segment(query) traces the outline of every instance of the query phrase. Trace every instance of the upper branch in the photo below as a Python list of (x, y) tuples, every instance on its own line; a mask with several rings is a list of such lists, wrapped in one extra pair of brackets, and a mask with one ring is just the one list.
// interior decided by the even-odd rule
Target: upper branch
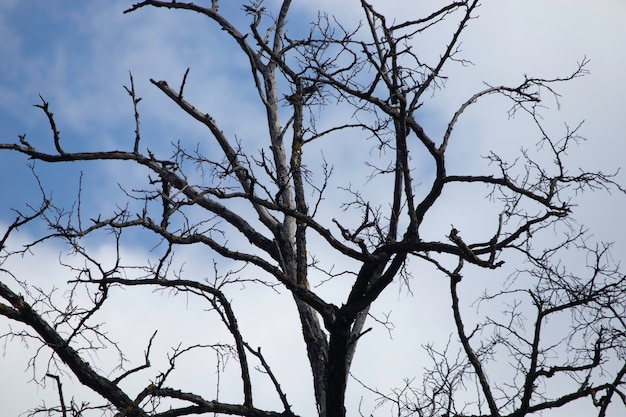
[(43, 110), (47, 117), (53, 134), (53, 140), (55, 148), (60, 155), (65, 154), (65, 151), (61, 148), (60, 143), (60, 134), (57, 129), (53, 114), (49, 109), (49, 103), (45, 101), (40, 94), (40, 98), (43, 104), (38, 104), (34, 105), (34, 106)]
[(196, 204), (212, 213), (216, 214), (240, 231), (252, 244), (268, 253), (275, 259), (279, 259), (274, 242), (265, 237), (241, 216), (227, 208), (218, 202), (211, 199), (188, 184), (184, 178), (167, 169), (167, 165), (156, 159), (132, 152), (117, 151), (101, 152), (66, 153), (59, 155), (54, 155), (38, 151), (31, 147), (15, 144), (0, 144), (0, 149), (8, 149), (17, 151), (29, 156), (34, 159), (50, 162), (58, 162), (108, 160), (133, 161), (150, 169), (182, 193), (191, 203)]
[[(232, 168), (239, 182), (247, 194), (254, 195), (253, 187), (254, 183), (248, 172), (243, 166), (239, 160), (237, 154), (212, 117), (207, 114), (202, 113), (184, 99), (164, 81), (159, 81), (149, 80), (169, 97), (182, 109), (194, 118), (203, 124), (208, 127), (222, 149)], [(265, 208), (253, 202), (255, 209), (259, 215), (260, 220), (273, 232), (276, 233), (278, 224), (277, 220), (269, 214)]]
[(461, 33), (462, 33), (469, 21), (474, 10), (479, 4), (479, 0), (473, 0), (471, 1), (466, 1), (464, 5), (466, 9), (465, 13), (459, 24), (457, 29), (453, 35), (444, 53), (441, 55), (438, 63), (430, 73), (426, 80), (421, 84), (415, 94), (415, 101), (419, 99), (425, 91), (429, 88), (432, 83), (439, 75), (445, 63), (449, 61), (452, 57), (459, 41)]
[(569, 208), (563, 203), (557, 205), (552, 201), (554, 196), (550, 195), (544, 196), (517, 185), (508, 177), (480, 176), (449, 175), (442, 181), (445, 183), (461, 182), (468, 183), (477, 183), (490, 184), (504, 187), (512, 191), (518, 195), (521, 195), (537, 202), (551, 210), (564, 212), (565, 214), (569, 212)]

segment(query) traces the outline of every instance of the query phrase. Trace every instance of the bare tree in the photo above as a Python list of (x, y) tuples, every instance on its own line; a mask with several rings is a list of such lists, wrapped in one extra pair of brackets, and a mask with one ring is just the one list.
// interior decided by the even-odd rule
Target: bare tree
[[(149, 80), (177, 107), (208, 129), (212, 141), (203, 152), (175, 144), (171, 158), (160, 157), (145, 148), (140, 130), (140, 101), (132, 77), (126, 89), (134, 106), (135, 133), (126, 151), (66, 152), (49, 103), (42, 98), (38, 106), (49, 120), (54, 152), (41, 151), (20, 135), (19, 142), (0, 144), (0, 148), (50, 163), (82, 161), (121, 161), (141, 167), (148, 175), (142, 188), (124, 189), (128, 198), (114, 213), (87, 214), (80, 212), (82, 193), (73, 209), (59, 209), (47, 197), (31, 213), (19, 212), (0, 240), (2, 263), (50, 239), (62, 239), (84, 266), (67, 265), (72, 273), (65, 307), (48, 292), (39, 291), (6, 268), (0, 269), (0, 314), (9, 321), (22, 323), (24, 330), (11, 328), (2, 338), (30, 338), (52, 352), (45, 369), (37, 369), (57, 384), (60, 404), (36, 409), (31, 414), (61, 415), (174, 416), (210, 414), (249, 416), (294, 416), (285, 388), (260, 350), (247, 341), (226, 288), (234, 283), (274, 287), (290, 295), (300, 322), (312, 376), (316, 413), (325, 417), (352, 415), (360, 411), (345, 408), (351, 365), (360, 339), (366, 335), (370, 307), (395, 282), (420, 286), (417, 270), (434, 267), (448, 282), (454, 328), (447, 348), (425, 347), (434, 365), (422, 376), (389, 393), (375, 390), (371, 381), (356, 379), (399, 416), (528, 416), (588, 398), (603, 417), (611, 401), (626, 403), (626, 324), (626, 278), (612, 262), (608, 245), (590, 245), (586, 230), (571, 221), (571, 209), (579, 192), (590, 190), (624, 190), (613, 181), (613, 174), (568, 169), (566, 152), (579, 139), (576, 127), (556, 139), (541, 125), (542, 96), (558, 98), (556, 85), (585, 75), (585, 59), (567, 76), (548, 79), (527, 76), (518, 86), (487, 86), (460, 105), (440, 137), (426, 131), (419, 112), (445, 83), (444, 66), (465, 63), (459, 52), (460, 37), (477, 12), (478, 0), (455, 1), (422, 16), (392, 23), (365, 0), (359, 1), (364, 20), (351, 28), (322, 13), (303, 35), (300, 28), (289, 29), (290, 0), (279, 1), (275, 10), (257, 0), (241, 5), (250, 25), (240, 27), (220, 13), (217, 0), (206, 6), (186, 2), (148, 0), (132, 5), (125, 14), (149, 7), (174, 9), (201, 14), (248, 60), (250, 78), (266, 117), (260, 149), (225, 134), (212, 116), (185, 99), (189, 69), (175, 85), (159, 80)], [(134, 291), (143, 286), (203, 300), (230, 333), (231, 343), (179, 345), (173, 340), (169, 364), (154, 380), (147, 376), (154, 336), (145, 347), (145, 362), (112, 373), (103, 371), (90, 352), (105, 348), (124, 354), (124, 344), (109, 338), (101, 328), (100, 311), (113, 300), (119, 287)], [(469, 107), (495, 94), (510, 100), (510, 112), (533, 122), (541, 138), (538, 155), (524, 150), (517, 161), (508, 161), (493, 152), (485, 160), (490, 173), (450, 173), (445, 155), (462, 130), (455, 129)], [(178, 359), (197, 351), (237, 360), (242, 401), (230, 403), (168, 385)], [(423, 231), (435, 204), (460, 185), (484, 193), (498, 212), (482, 236), (470, 242), (453, 226), (435, 240)], [(119, 252), (112, 268), (89, 251), (85, 238), (108, 231), (118, 247), (127, 230), (145, 229), (162, 250), (156, 260), (139, 267), (125, 265)], [(373, 141), (379, 155), (366, 162), (371, 168), (371, 181), (361, 188), (333, 176), (332, 143), (348, 135)], [(487, 289), (479, 302), (506, 306), (505, 312), (477, 322), (465, 316), (458, 290), (471, 279), (467, 271), (484, 271), (498, 278), (498, 290)], [(194, 245), (237, 266), (222, 274), (214, 263), (216, 280), (201, 280), (171, 268), (177, 248)], [(415, 42), (444, 21), (456, 23), (437, 59), (422, 58)], [(100, 406), (69, 401), (61, 382), (69, 373), (105, 401)], [(21, 249), (9, 245), (19, 226), (43, 218), (51, 232)], [(281, 405), (277, 410), (256, 408), (255, 384), (271, 384)], [(334, 302), (316, 287), (322, 281), (340, 281), (347, 290)], [(416, 188), (414, 172), (428, 160), (430, 176), (426, 188)], [(564, 263), (564, 254), (576, 252), (587, 261), (574, 270)], [(146, 376), (140, 390), (124, 388), (129, 376)], [(507, 259), (520, 263), (513, 274), (501, 272)], [(347, 109), (351, 117), (338, 123), (329, 114)], [(510, 368), (505, 380), (498, 371), (505, 363)], [(325, 195), (341, 191), (343, 201)], [(268, 378), (259, 381), (252, 365)], [(339, 271), (331, 267), (336, 263), (349, 266)]]

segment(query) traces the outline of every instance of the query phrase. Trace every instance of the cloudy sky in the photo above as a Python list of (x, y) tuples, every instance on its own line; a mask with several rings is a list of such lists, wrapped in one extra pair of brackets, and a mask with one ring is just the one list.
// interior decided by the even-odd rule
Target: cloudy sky
[[(148, 9), (123, 16), (130, 2), (27, 1), (3, 0), (0, 7), (0, 143), (17, 142), (17, 135), (26, 133), (28, 142), (41, 149), (53, 149), (46, 118), (33, 104), (39, 103), (39, 93), (51, 104), (66, 151), (128, 149), (132, 147), (134, 123), (131, 104), (124, 88), (131, 70), (141, 102), (143, 145), (167, 158), (171, 142), (197, 143), (207, 136), (200, 125), (189, 121), (149, 81), (149, 77), (177, 84), (189, 66), (188, 99), (218, 120), (226, 134), (244, 138), (258, 137), (259, 110), (249, 100), (253, 93), (245, 69), (246, 61), (232, 51), (233, 44), (199, 16)], [(459, 105), (487, 82), (492, 85), (519, 83), (525, 75), (549, 78), (570, 73), (586, 56), (590, 74), (559, 87), (561, 109), (549, 102), (545, 121), (553, 131), (585, 121), (580, 133), (589, 140), (570, 154), (572, 165), (611, 172), (623, 165), (626, 153), (625, 101), (626, 47), (626, 3), (620, 0), (484, 0), (462, 43), (463, 53), (474, 65), (449, 67), (447, 88), (424, 107), (429, 119), (424, 125), (435, 133), (441, 130)], [(392, 315), (396, 329), (391, 340), (378, 328), (379, 345), (363, 343), (355, 361), (356, 375), (384, 375), (376, 382), (382, 391), (398, 385), (413, 370), (421, 369), (419, 345), (449, 333), (437, 307), (447, 310), (447, 302), (433, 306), (424, 293), (411, 298), (400, 292), (392, 293), (386, 301), (400, 305)], [(85, 210), (112, 209), (118, 184), (147, 175), (131, 166), (116, 164), (53, 166), (37, 163), (35, 169), (44, 188), (59, 204), (71, 204), (79, 187), (78, 174), (84, 170), (84, 187), (91, 190), (85, 203)], [(537, 141), (536, 133), (508, 123), (503, 101), (491, 100), (467, 115), (463, 125), (465, 133), (449, 157), (463, 166), (494, 147), (505, 153), (519, 150), (522, 139), (531, 145)], [(24, 157), (4, 151), (0, 155), (0, 230), (15, 217), (10, 208), (24, 209), (25, 204), (37, 205), (42, 195)], [(580, 201), (576, 214), (582, 223), (589, 225), (597, 239), (616, 242), (615, 254), (625, 253), (626, 243), (619, 241), (626, 232), (626, 223), (620, 220), (626, 204), (624, 197), (602, 193)], [(21, 345), (7, 347), (0, 368), (10, 370), (15, 377), (0, 379), (0, 404), (7, 415), (16, 415), (45, 397), (54, 398), (51, 388), (24, 387), (16, 382), (30, 379)], [(28, 261), (12, 265), (19, 274), (42, 285), (62, 285), (66, 273), (56, 267), (61, 249), (50, 244), (37, 252), (37, 262)], [(321, 8), (344, 22), (354, 23), (362, 19), (357, 1), (295, 1), (291, 24), (296, 27), (309, 23)], [(292, 358), (287, 366), (276, 366), (292, 388), (287, 395), (303, 411), (310, 403), (306, 364)], [(154, 299), (147, 294), (146, 303), (171, 306), (155, 320), (176, 322), (183, 319), (168, 312), (183, 308), (186, 325), (202, 327), (207, 325), (197, 314), (203, 307), (188, 300)], [(441, 1), (372, 0), (383, 12), (401, 19), (434, 9)], [(302, 343), (296, 339), (291, 345), (271, 348), (275, 332), (256, 330), (253, 322), (246, 322), (252, 339), (278, 361)], [(125, 243), (125, 256), (132, 261), (140, 259), (151, 247), (137, 238)], [(298, 335), (297, 325), (276, 309), (263, 320)], [(110, 311), (107, 320), (141, 317), (143, 309), (130, 299), (119, 305), (134, 305), (123, 312)], [(481, 226), (469, 216), (447, 212), (437, 220), (449, 229), (450, 214), (466, 224), (466, 234)], [(139, 341), (130, 355), (138, 361), (153, 329), (147, 326), (135, 335)], [(280, 302), (270, 290), (259, 295), (259, 304), (239, 305), (242, 316), (253, 311), (265, 302)], [(348, 167), (357, 185), (368, 172), (357, 158)], [(101, 260), (113, 256), (113, 248), (105, 241), (92, 243)], [(222, 11), (244, 25), (237, 6), (223, 4)], [(426, 54), (436, 52), (441, 39), (433, 38), (421, 45)], [(13, 244), (25, 243), (38, 230), (26, 228)], [(355, 406), (364, 392), (354, 389), (349, 403)], [(420, 337), (409, 331), (418, 317)], [(113, 328), (111, 333), (125, 339), (129, 333)], [(382, 348), (388, 357), (371, 360)], [(190, 263), (188, 270), (201, 271), (203, 266)], [(622, 172), (617, 179), (626, 184), (626, 176)], [(382, 314), (392, 309), (383, 306), (377, 311)], [(196, 253), (200, 259), (210, 259), (206, 254)]]

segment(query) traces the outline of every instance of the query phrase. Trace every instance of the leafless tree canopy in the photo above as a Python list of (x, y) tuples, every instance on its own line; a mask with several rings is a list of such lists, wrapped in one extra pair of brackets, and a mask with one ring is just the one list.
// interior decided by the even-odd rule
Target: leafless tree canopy
[[(582, 191), (609, 190), (623, 191), (610, 174), (568, 167), (567, 152), (580, 138), (576, 127), (555, 138), (542, 126), (543, 98), (558, 98), (557, 85), (586, 74), (585, 59), (563, 77), (548, 79), (527, 76), (518, 86), (487, 85), (460, 105), (440, 135), (427, 130), (422, 111), (445, 82), (446, 66), (467, 64), (458, 48), (464, 31), (477, 15), (478, 0), (457, 1), (403, 21), (389, 20), (370, 3), (360, 0), (362, 22), (353, 28), (322, 12), (309, 28), (290, 27), (290, 2), (244, 2), (239, 9), (247, 24), (237, 25), (220, 13), (218, 0), (209, 5), (172, 1), (144, 1), (131, 6), (125, 13), (141, 13), (144, 8), (169, 8), (171, 13), (198, 13), (249, 63), (249, 81), (257, 91), (256, 104), (263, 108), (266, 122), (258, 128), (259, 142), (240, 140), (224, 132), (212, 115), (186, 99), (189, 69), (177, 80), (149, 80), (176, 108), (207, 128), (211, 141), (195, 149), (176, 144), (170, 157), (154, 154), (140, 130), (141, 99), (131, 76), (125, 88), (133, 104), (136, 130), (128, 139), (127, 151), (67, 152), (53, 116), (53, 106), (42, 97), (37, 105), (48, 120), (54, 151), (42, 151), (22, 134), (17, 142), (0, 144), (4, 157), (20, 155), (54, 164), (78, 161), (124, 161), (145, 171), (143, 188), (124, 189), (128, 201), (120, 201), (115, 212), (81, 213), (80, 202), (91, 190), (82, 190), (75, 206), (61, 208), (45, 196), (40, 207), (16, 211), (16, 220), (0, 234), (0, 313), (9, 325), (2, 338), (17, 344), (20, 337), (43, 346), (37, 353), (51, 360), (33, 362), (35, 376), (57, 386), (58, 402), (31, 410), (31, 415), (183, 416), (187, 415), (296, 416), (289, 401), (290, 387), (283, 385), (259, 347), (249, 342), (238, 324), (237, 309), (227, 288), (239, 283), (248, 291), (257, 286), (271, 287), (294, 300), (286, 314), (298, 315), (305, 344), (317, 409), (298, 412), (327, 417), (376, 413), (372, 410), (346, 410), (346, 385), (363, 384), (383, 409), (400, 416), (528, 416), (579, 401), (593, 402), (599, 417), (626, 402), (626, 279), (609, 256), (610, 245), (591, 243), (586, 231), (570, 219), (575, 199)], [(436, 270), (448, 283), (453, 326), (448, 346), (425, 345), (432, 367), (388, 393), (374, 389), (375, 382), (350, 377), (351, 364), (359, 343), (370, 336), (368, 326), (385, 326), (383, 320), (371, 318), (370, 306), (395, 283), (419, 289), (422, 269)], [(181, 344), (154, 336), (145, 343), (145, 363), (126, 364), (113, 372), (101, 368), (93, 352), (105, 349), (124, 355), (124, 344), (107, 336), (99, 312), (114, 299), (119, 288), (137, 292), (141, 287), (164, 290), (175, 296), (203, 299), (208, 314), (216, 315), (230, 335), (229, 344)], [(446, 154), (465, 133), (457, 126), (472, 107), (493, 95), (509, 100), (511, 114), (527, 119), (537, 127), (540, 152), (523, 151), (514, 162), (490, 152), (482, 172), (466, 173), (447, 164)], [(234, 357), (239, 374), (240, 402), (231, 403), (171, 385), (169, 377), (179, 359), (198, 351), (221, 358)], [(64, 241), (73, 254), (83, 259), (83, 266), (68, 265), (66, 305), (4, 266), (7, 261), (52, 239)], [(481, 238), (471, 240), (453, 226), (436, 238), (425, 232), (433, 208), (444, 194), (466, 187), (483, 194), (498, 211)], [(126, 234), (138, 229), (146, 231), (160, 255), (140, 267), (127, 267), (120, 252), (112, 268), (89, 250), (85, 240), (105, 230), (119, 248)], [(363, 138), (360, 145), (378, 154), (366, 162), (372, 175), (354, 182), (337, 177), (332, 145), (346, 138)], [(479, 303), (498, 305), (498, 313), (478, 321), (461, 307), (462, 287), (474, 285), (469, 272), (483, 271), (500, 284), (497, 291), (487, 290)], [(203, 249), (216, 279), (192, 277), (172, 268), (177, 250), (190, 244)], [(437, 26), (455, 23), (436, 58), (422, 56), (417, 42)], [(11, 244), (21, 225), (44, 220), (49, 232), (23, 248)], [(71, 377), (98, 394), (101, 403), (83, 402), (65, 389), (64, 380)], [(170, 344), (169, 368), (152, 370), (150, 351), (154, 343)], [(272, 386), (279, 407), (268, 410), (257, 405), (257, 383)], [(341, 282), (346, 291), (331, 299), (317, 286), (323, 281)], [(563, 261), (566, 252), (586, 261), (574, 269)], [(130, 377), (144, 381), (141, 389), (130, 388), (124, 383)], [(494, 371), (506, 367), (509, 376), (503, 381)], [(509, 258), (520, 265), (502, 273)], [(416, 179), (417, 170), (429, 172), (428, 177)], [(220, 273), (220, 260), (230, 265)], [(349, 115), (337, 123), (336, 113)], [(567, 323), (555, 332), (554, 323)]]

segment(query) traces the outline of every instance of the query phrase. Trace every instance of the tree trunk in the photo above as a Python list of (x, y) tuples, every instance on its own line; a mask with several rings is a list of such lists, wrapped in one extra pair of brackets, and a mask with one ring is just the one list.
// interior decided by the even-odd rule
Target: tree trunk
[(346, 413), (345, 404), (345, 394), (347, 385), (348, 367), (346, 360), (348, 356), (349, 325), (344, 322), (339, 325), (335, 325), (331, 333), (330, 338), (328, 360), (326, 368), (326, 376), (325, 380), (326, 392), (326, 412), (325, 417), (345, 417)]

